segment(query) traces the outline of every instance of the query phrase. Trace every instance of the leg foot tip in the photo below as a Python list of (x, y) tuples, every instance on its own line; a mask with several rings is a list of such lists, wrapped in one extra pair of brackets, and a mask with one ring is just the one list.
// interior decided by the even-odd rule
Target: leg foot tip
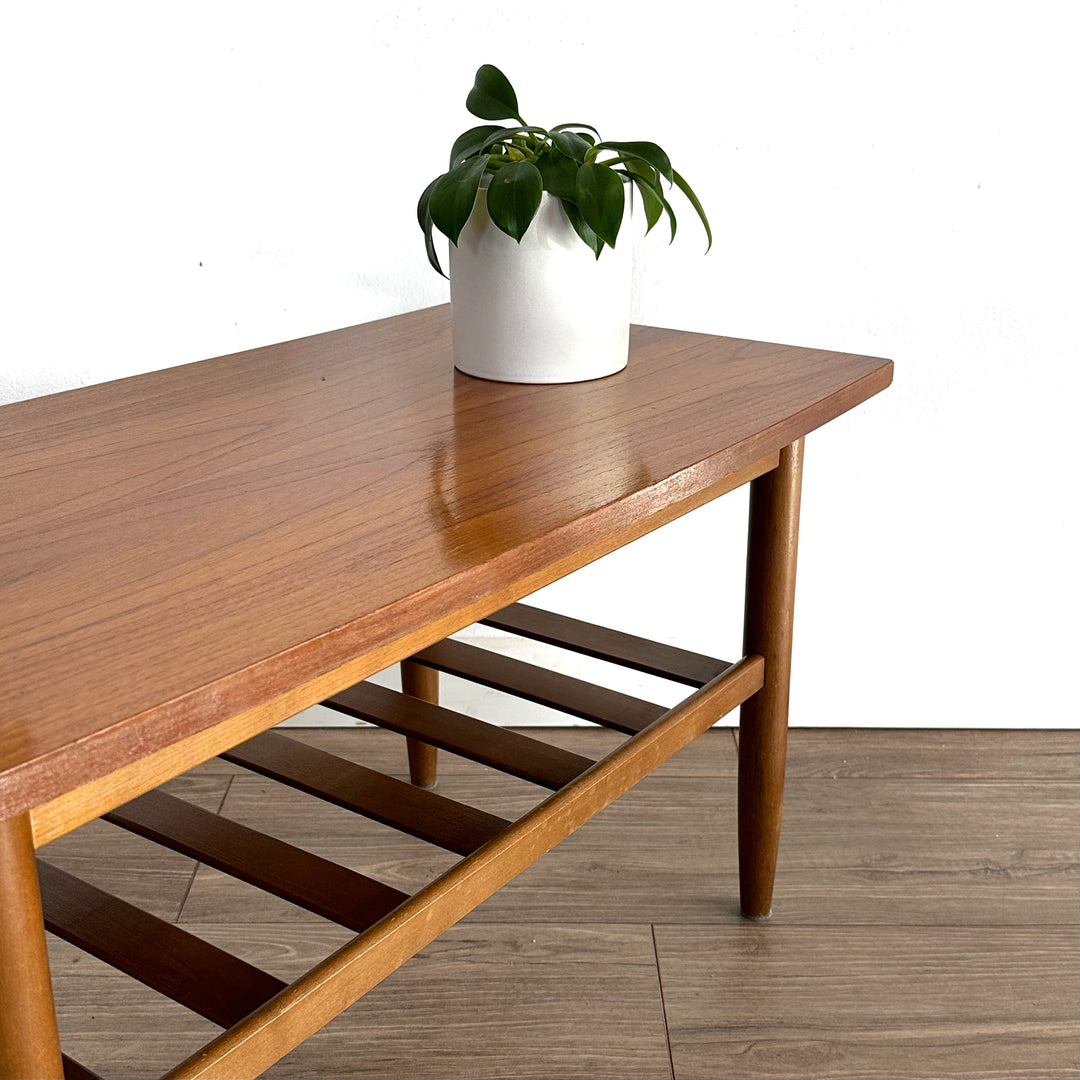
[(745, 911), (741, 913), (743, 918), (749, 921), (758, 922), (763, 922), (771, 920), (772, 916), (772, 909), (764, 915), (755, 915), (747, 914)]

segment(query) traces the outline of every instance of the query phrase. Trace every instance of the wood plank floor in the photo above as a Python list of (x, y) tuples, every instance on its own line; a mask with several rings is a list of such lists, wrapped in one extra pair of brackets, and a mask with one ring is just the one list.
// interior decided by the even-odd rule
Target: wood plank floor
[[(1073, 732), (814, 730), (793, 730), (774, 919), (754, 925), (738, 917), (734, 822), (736, 745), (729, 729), (708, 733), (544, 858), (266, 1074), (278, 1078), (722, 1078), (726, 1077), (1045, 1078), (1080, 1076), (1080, 736)], [(43, 857), (284, 977), (295, 977), (346, 939), (349, 933), (101, 822), (44, 848)], [(52, 960), (64, 1046), (77, 1060), (112, 1077), (157, 1076), (218, 1030), (73, 948), (53, 941)], [(402, 888), (414, 889), (454, 860), (431, 846), (280, 789), (236, 767), (214, 760), (168, 786), (172, 792)], [(440, 792), (500, 814), (518, 813), (545, 794), (532, 786), (443, 753)], [(403, 739), (374, 729), (319, 729), (289, 735), (403, 777), (407, 775)], [(620, 740), (612, 732), (575, 728), (530, 733), (596, 758)]]

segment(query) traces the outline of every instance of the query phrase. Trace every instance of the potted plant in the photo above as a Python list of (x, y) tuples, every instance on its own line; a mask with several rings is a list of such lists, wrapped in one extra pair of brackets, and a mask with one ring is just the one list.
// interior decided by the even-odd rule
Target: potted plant
[(625, 367), (628, 349), (632, 246), (622, 230), (635, 192), (649, 231), (666, 215), (673, 240), (677, 221), (664, 190), (677, 186), (696, 211), (711, 247), (711, 228), (697, 196), (657, 144), (643, 141), (603, 141), (594, 126), (568, 122), (549, 129), (528, 125), (519, 113), (516, 93), (505, 75), (491, 64), (479, 67), (465, 106), (475, 116), (490, 123), (468, 129), (453, 143), (448, 170), (429, 184), (419, 199), (418, 216), (431, 266), (443, 274), (432, 237), (436, 228), (449, 239), (452, 317), (455, 366), (468, 374), (511, 382), (569, 382), (605, 376)]

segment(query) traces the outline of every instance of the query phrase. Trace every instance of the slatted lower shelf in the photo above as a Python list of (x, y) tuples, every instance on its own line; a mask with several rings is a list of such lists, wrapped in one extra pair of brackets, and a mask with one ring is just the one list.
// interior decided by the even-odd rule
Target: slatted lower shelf
[[(630, 736), (599, 762), (373, 684), (360, 683), (324, 703), (329, 707), (533, 783), (552, 793), (513, 822), (304, 745), (277, 732), (264, 733), (221, 756), (235, 764), (460, 855), (457, 864), (412, 895), (158, 791), (148, 793), (106, 815), (108, 821), (288, 900), (357, 932), (351, 941), (291, 985), (42, 861), (39, 872), (47, 929), (221, 1026), (225, 1031), (166, 1075), (177, 1078), (256, 1076), (349, 1005), (543, 854), (762, 686), (764, 661), (754, 654), (731, 664), (517, 604), (486, 619), (491, 625), (698, 688), (671, 710), (454, 641), (444, 641), (412, 658), (418, 663), (556, 708)], [(65, 1057), (66, 1077), (93, 1077), (93, 1072)]]

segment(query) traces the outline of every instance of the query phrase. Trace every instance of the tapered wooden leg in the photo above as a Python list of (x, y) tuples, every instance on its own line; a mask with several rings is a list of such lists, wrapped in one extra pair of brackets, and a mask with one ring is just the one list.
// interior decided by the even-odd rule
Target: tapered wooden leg
[[(437, 704), (439, 693), (439, 673), (434, 669), (403, 659), (400, 666), (403, 693)], [(406, 738), (411, 782), (415, 785), (427, 789), (435, 787), (437, 782), (437, 748), (413, 738)]]
[(22, 815), (0, 820), (0, 1077), (7, 1079), (40, 1080), (64, 1076), (55, 1014), (29, 814)]
[(740, 717), (738, 790), (738, 825), (741, 909), (746, 917), (757, 920), (770, 917), (780, 830), (785, 771), (793, 621), (803, 454), (802, 438), (781, 452), (778, 468), (751, 482), (743, 654), (757, 653), (765, 658), (764, 686), (742, 705)]

